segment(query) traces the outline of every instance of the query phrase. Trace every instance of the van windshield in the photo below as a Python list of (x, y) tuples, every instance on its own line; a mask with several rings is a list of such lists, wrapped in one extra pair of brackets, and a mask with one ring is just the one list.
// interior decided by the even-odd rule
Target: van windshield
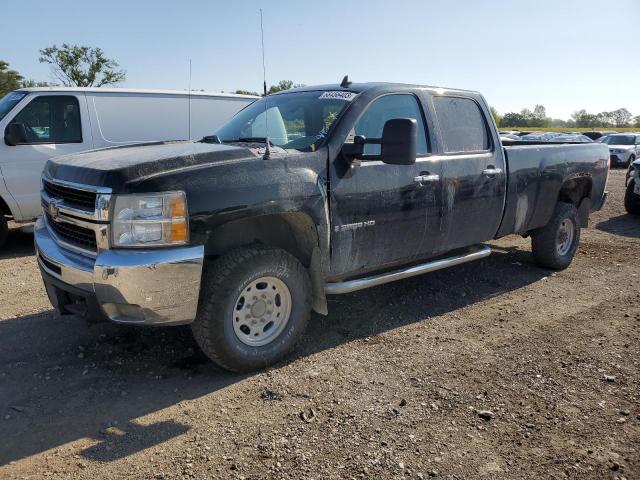
[(27, 92), (21, 92), (16, 91), (6, 94), (0, 101), (0, 121), (8, 114), (19, 101), (27, 95)]
[(314, 151), (323, 143), (330, 128), (356, 94), (348, 91), (309, 91), (287, 93), (264, 97), (250, 105), (217, 130), (216, 134), (222, 142), (255, 141), (264, 141), (268, 137), (271, 143), (285, 149), (294, 149), (302, 151)]

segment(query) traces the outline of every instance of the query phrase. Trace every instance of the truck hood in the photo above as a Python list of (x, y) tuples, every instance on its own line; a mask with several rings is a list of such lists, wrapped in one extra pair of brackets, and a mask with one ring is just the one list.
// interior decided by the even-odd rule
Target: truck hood
[(254, 149), (228, 145), (182, 141), (180, 142), (160, 142), (102, 149), (52, 158), (47, 162), (44, 171), (49, 178), (93, 186), (108, 187), (116, 190), (123, 185), (159, 173), (227, 161), (258, 158), (258, 154)]

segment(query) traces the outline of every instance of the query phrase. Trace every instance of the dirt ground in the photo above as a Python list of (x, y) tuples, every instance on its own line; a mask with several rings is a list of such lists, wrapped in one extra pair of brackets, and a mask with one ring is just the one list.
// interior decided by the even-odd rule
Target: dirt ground
[(582, 242), (572, 267), (557, 274), (534, 266), (528, 240), (513, 236), (493, 243), (494, 254), (484, 260), (397, 283), (331, 299), (329, 317), (314, 315), (304, 342), (294, 356), (271, 370), (251, 375), (234, 375), (216, 369), (200, 355), (186, 328), (138, 329), (106, 324), (89, 325), (75, 316), (57, 317), (47, 301), (32, 252), (32, 235), (13, 230), (9, 246), (0, 255), (0, 478), (125, 478), (148, 479), (199, 478), (276, 479), (393, 478), (640, 478), (640, 219), (627, 216), (623, 211), (624, 171), (616, 170), (609, 180), (610, 199), (604, 210), (592, 216), (592, 228), (583, 231)]

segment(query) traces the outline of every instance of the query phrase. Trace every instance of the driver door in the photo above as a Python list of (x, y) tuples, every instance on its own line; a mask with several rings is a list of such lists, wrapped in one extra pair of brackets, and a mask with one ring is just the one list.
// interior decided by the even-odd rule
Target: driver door
[(92, 148), (89, 126), (82, 120), (86, 118), (87, 107), (84, 94), (75, 95), (48, 93), (44, 95), (36, 96), (11, 119), (8, 123), (22, 123), (27, 133), (27, 141), (14, 146), (9, 146), (4, 141), (0, 143), (0, 166), (8, 190), (19, 206), (23, 219), (33, 219), (41, 213), (40, 193), (40, 177), (46, 161), (51, 157), (69, 154)]
[[(395, 118), (415, 118), (418, 123), (416, 163), (412, 165), (390, 165), (378, 160), (362, 161), (360, 165), (349, 168), (340, 156), (334, 163), (330, 180), (331, 234), (331, 270), (333, 275), (339, 276), (354, 275), (414, 260), (420, 253), (428, 249), (423, 243), (427, 225), (435, 223), (429, 220), (430, 215), (440, 216), (439, 206), (441, 196), (439, 164), (430, 158), (423, 112), (418, 98), (409, 92), (382, 96), (372, 101), (356, 123), (352, 133), (370, 138), (380, 138), (386, 121)], [(380, 155), (380, 145), (366, 144), (365, 154)]]

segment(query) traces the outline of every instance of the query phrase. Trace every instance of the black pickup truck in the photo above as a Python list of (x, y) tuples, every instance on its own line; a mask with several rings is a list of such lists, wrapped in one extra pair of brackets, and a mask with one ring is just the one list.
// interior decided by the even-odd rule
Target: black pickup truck
[(483, 242), (510, 234), (531, 235), (533, 256), (542, 267), (561, 270), (571, 263), (590, 213), (602, 207), (609, 167), (609, 147), (598, 144), (501, 144), (486, 101), (476, 92), (401, 84), (353, 84), (346, 80), (341, 84), (299, 88), (267, 96), (245, 108), (212, 136), (197, 142), (165, 142), (99, 150), (49, 160), (42, 177), (43, 214), (34, 230), (37, 258), (50, 300), (60, 312), (107, 318), (115, 322), (150, 325), (190, 324), (198, 344), (212, 360), (228, 370), (247, 371), (270, 365), (287, 353), (301, 336), (312, 311), (327, 314), (326, 295), (346, 293), (482, 258), (491, 253)]

